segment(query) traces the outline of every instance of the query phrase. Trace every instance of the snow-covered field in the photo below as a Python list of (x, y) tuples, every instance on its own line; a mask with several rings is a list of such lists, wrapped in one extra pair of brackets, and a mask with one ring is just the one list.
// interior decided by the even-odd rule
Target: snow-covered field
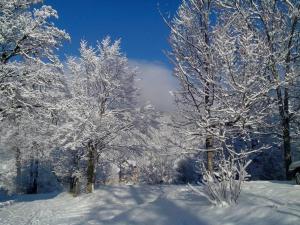
[(0, 207), (0, 225), (22, 225), (28, 224), (51, 225), (78, 225), (85, 224), (152, 225), (242, 225), (266, 225), (270, 224), (275, 225), (281, 225), (286, 224), (295, 225), (300, 224), (300, 187), (291, 183), (259, 181), (245, 183), (243, 191), (238, 205), (226, 208), (211, 207), (205, 198), (196, 195), (186, 186), (105, 186), (98, 189), (92, 194), (84, 194), (76, 198), (67, 193), (30, 195), (26, 195), (7, 201), (2, 200)]

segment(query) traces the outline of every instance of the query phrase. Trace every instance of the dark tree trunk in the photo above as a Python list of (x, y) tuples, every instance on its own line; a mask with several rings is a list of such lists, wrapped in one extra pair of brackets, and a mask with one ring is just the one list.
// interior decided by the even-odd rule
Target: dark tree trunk
[[(81, 157), (79, 153), (78, 152), (74, 155), (73, 162), (74, 168), (75, 170), (73, 171), (71, 171), (70, 182), (70, 193), (72, 193), (74, 197), (78, 196), (80, 193), (80, 173), (76, 173), (77, 172), (80, 170), (80, 159)], [(73, 174), (72, 172), (76, 171)]]
[(119, 163), (119, 174), (118, 172), (119, 179), (119, 183), (121, 183), (123, 178), (122, 173), (122, 166), (121, 165), (123, 164)]
[(22, 191), (22, 171), (21, 152), (19, 148), (17, 147), (15, 148), (16, 154), (16, 191), (17, 193), (21, 193)]
[[(288, 87), (284, 87), (283, 93), (280, 85), (277, 89), (277, 95), (279, 107), (279, 112), (281, 119), (283, 145), (285, 174), (287, 179), (290, 179), (290, 176), (288, 172), (289, 165), (291, 164), (291, 146), (290, 125), (290, 121), (289, 98), (289, 91)], [(298, 36), (294, 35), (295, 34), (299, 17), (297, 16), (293, 16), (291, 22), (291, 29), (287, 36), (289, 38), (287, 48), (286, 47), (287, 52), (285, 60), (286, 65), (285, 66), (285, 80), (290, 72), (291, 68), (291, 63), (295, 63), (291, 60), (291, 56), (293, 48), (293, 39)], [(271, 59), (272, 65), (271, 69), (275, 80), (278, 84), (280, 81), (280, 75), (276, 68), (276, 61), (273, 55), (271, 55)], [(266, 30), (268, 43), (273, 52), (274, 47), (268, 30)], [(300, 4), (297, 9), (300, 10)]]
[(284, 118), (282, 122), (283, 130), (283, 142), (284, 158), (285, 174), (287, 179), (291, 179), (289, 172), (289, 167), (292, 161), (291, 158), (291, 145), (290, 128), (290, 122), (288, 117), (286, 118)]
[(71, 176), (70, 185), (70, 193), (72, 193), (74, 197), (78, 196), (80, 193), (80, 184), (79, 177), (75, 176), (73, 176), (72, 178)]
[(27, 194), (36, 194), (38, 191), (38, 173), (39, 161), (37, 159), (33, 159), (31, 160), (30, 173), (30, 180), (29, 187), (27, 192), (29, 193)]
[[(282, 116), (283, 122), (282, 127), (283, 125), (283, 137), (284, 157), (285, 173), (287, 179), (291, 179), (289, 172), (289, 167), (292, 161), (291, 158), (291, 146), (290, 125), (290, 120), (289, 99), (289, 88), (285, 86), (284, 91), (284, 97), (283, 104), (284, 102), (283, 109), (284, 113)], [(297, 30), (297, 26), (299, 19), (299, 15), (292, 17), (291, 25), (291, 29), (289, 37), (289, 39), (287, 47), (287, 53), (285, 61), (286, 65), (286, 75), (287, 77), (290, 72), (291, 68), (291, 63), (296, 63), (291, 60), (293, 41), (293, 39), (296, 37), (300, 38), (296, 35), (294, 35)], [(298, 10), (300, 10), (300, 5), (297, 6)]]
[(206, 139), (206, 143), (207, 157), (207, 169), (211, 174), (213, 171), (213, 152), (212, 148), (213, 146), (212, 141), (212, 137), (208, 135)]
[(95, 177), (95, 162), (96, 156), (95, 147), (91, 144), (89, 144), (88, 149), (88, 157), (87, 174), (87, 193), (92, 193), (94, 189)]
[(284, 161), (284, 166), (286, 179), (290, 179), (290, 176), (288, 170), (292, 160), (291, 159), (291, 144), (290, 127), (290, 123), (289, 102), (289, 95), (288, 90), (286, 87), (284, 91), (284, 96), (279, 88), (277, 88), (277, 95), (279, 102), (279, 114), (281, 118), (282, 138), (283, 146), (282, 144), (283, 149)]

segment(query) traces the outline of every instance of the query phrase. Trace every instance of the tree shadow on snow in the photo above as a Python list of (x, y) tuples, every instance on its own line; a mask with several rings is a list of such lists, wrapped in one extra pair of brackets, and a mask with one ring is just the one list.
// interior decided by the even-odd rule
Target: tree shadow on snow
[(261, 207), (265, 207), (270, 209), (274, 209), (276, 212), (293, 216), (298, 217), (300, 220), (300, 208), (299, 210), (300, 204), (298, 203), (288, 203), (282, 202), (279, 200), (273, 199), (273, 198), (258, 194), (251, 193), (247, 193), (247, 198), (245, 195), (241, 201), (245, 202), (255, 205), (259, 201), (264, 203), (260, 204)]
[(53, 192), (51, 193), (33, 194), (28, 194), (16, 195), (6, 196), (2, 198), (0, 198), (0, 202), (8, 201), (19, 202), (30, 202), (35, 201), (46, 200), (54, 198), (62, 192)]
[[(128, 186), (126, 198), (125, 195), (119, 200), (124, 202), (120, 204), (111, 204), (111, 200), (105, 201), (101, 205), (93, 207), (76, 225), (92, 224), (119, 225), (185, 225), (208, 225), (206, 221), (202, 220), (184, 208), (180, 207), (176, 202), (171, 199), (166, 198), (161, 188), (156, 187), (149, 191), (155, 191), (158, 193), (153, 199), (145, 197), (147, 194), (147, 190), (140, 187)], [(116, 195), (115, 190), (109, 189), (107, 191), (107, 195)], [(127, 201), (131, 202), (129, 205)]]
[(267, 180), (268, 182), (278, 184), (292, 185), (296, 185), (296, 184), (295, 180), (287, 180), (289, 181), (285, 180)]

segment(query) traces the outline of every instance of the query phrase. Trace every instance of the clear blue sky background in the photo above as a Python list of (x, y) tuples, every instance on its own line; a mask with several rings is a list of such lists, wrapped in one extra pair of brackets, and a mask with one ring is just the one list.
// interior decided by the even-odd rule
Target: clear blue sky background
[(162, 12), (165, 16), (174, 15), (181, 1), (179, 0), (45, 0), (46, 4), (50, 5), (58, 11), (59, 17), (55, 24), (64, 29), (70, 34), (72, 39), (71, 43), (65, 43), (61, 53), (69, 55), (77, 55), (80, 40), (85, 38), (90, 44), (95, 44), (96, 40), (100, 40), (109, 34), (113, 39), (122, 38), (122, 49), (130, 59), (153, 61), (161, 62), (170, 67), (169, 61), (163, 51), (169, 50), (168, 38), (170, 31), (160, 15), (158, 9), (158, 4)]

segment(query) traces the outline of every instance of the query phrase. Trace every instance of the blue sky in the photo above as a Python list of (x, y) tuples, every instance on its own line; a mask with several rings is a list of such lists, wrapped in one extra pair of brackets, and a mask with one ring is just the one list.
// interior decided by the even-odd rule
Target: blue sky
[(59, 17), (55, 24), (64, 29), (71, 35), (72, 39), (71, 43), (66, 43), (61, 52), (68, 55), (74, 55), (78, 54), (79, 43), (81, 39), (86, 39), (90, 44), (95, 44), (96, 40), (100, 40), (107, 35), (110, 35), (113, 39), (122, 38), (122, 49), (128, 57), (132, 59), (163, 62), (165, 65), (170, 66), (169, 60), (162, 51), (169, 50), (168, 38), (169, 34), (169, 29), (161, 17), (158, 10), (158, 3), (160, 9), (166, 16), (169, 14), (173, 15), (176, 11), (180, 3), (180, 0), (74, 0), (70, 1), (66, 0), (45, 0), (46, 4), (50, 5), (58, 11)]
[(141, 93), (139, 101), (143, 104), (150, 102), (158, 109), (164, 111), (174, 111), (174, 106), (173, 99), (169, 92), (174, 90), (177, 84), (172, 74), (172, 66), (164, 52), (170, 50), (168, 39), (170, 31), (168, 26), (164, 22), (159, 12), (158, 6), (165, 17), (174, 15), (182, 0), (45, 0), (44, 3), (51, 6), (58, 11), (59, 19), (53, 22), (60, 28), (64, 29), (71, 35), (71, 43), (65, 43), (60, 52), (62, 59), (66, 56), (74, 56), (78, 55), (79, 44), (81, 39), (85, 39), (91, 45), (95, 45), (97, 40), (101, 40), (108, 35), (115, 39), (122, 39), (121, 45), (122, 51), (129, 59), (132, 65), (138, 66), (140, 72), (138, 85), (141, 89)]

